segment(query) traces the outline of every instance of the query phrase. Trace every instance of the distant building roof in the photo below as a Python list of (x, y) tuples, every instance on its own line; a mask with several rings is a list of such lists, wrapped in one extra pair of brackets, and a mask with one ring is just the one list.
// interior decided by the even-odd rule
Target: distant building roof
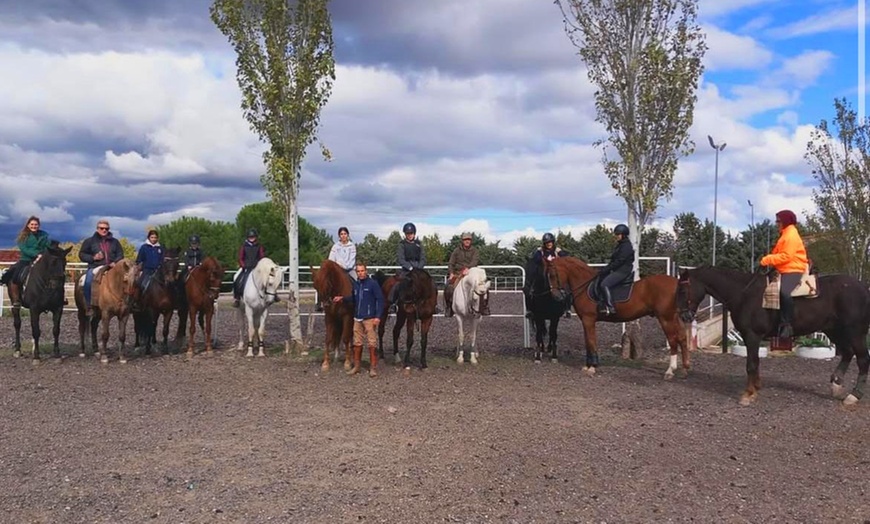
[(16, 248), (6, 248), (4, 249), (0, 248), (0, 263), (17, 262), (20, 258), (20, 251)]

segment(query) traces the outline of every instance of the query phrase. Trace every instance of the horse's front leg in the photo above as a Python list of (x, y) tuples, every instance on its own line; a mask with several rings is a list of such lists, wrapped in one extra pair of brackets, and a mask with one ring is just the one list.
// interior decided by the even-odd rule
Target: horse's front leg
[(745, 390), (742, 394), (739, 403), (743, 406), (747, 406), (757, 399), (758, 393), (760, 389), (759, 354), (759, 341), (751, 338), (749, 340), (745, 340), (747, 347), (746, 367), (747, 375), (747, 385)]
[(551, 362), (554, 363), (558, 361), (557, 353), (557, 349), (558, 327), (560, 320), (561, 316), (557, 316), (550, 320), (548, 331), (548, 348), (551, 353)]
[(173, 310), (169, 309), (163, 313), (163, 321), (162, 344), (162, 351), (165, 355), (169, 353), (168, 338)]
[(344, 370), (349, 370), (353, 367), (352, 362), (352, 342), (354, 321), (352, 317), (348, 315), (342, 318), (342, 331), (341, 335), (342, 341), (345, 347), (345, 357)]
[(535, 330), (536, 350), (535, 348), (534, 360), (536, 364), (541, 363), (544, 346), (544, 334), (546, 330), (546, 320), (542, 317), (534, 314), (533, 319)]
[(465, 335), (464, 324), (462, 315), (454, 315), (457, 320), (458, 331), (456, 352), (457, 352), (456, 360), (458, 364), (464, 364), (464, 353)]
[(127, 363), (126, 348), (126, 326), (129, 318), (129, 314), (118, 315), (118, 324), (119, 332), (118, 336), (119, 342), (119, 362), (123, 364), (123, 363)]
[(586, 347), (586, 359), (583, 371), (590, 376), (594, 376), (599, 364), (599, 356), (597, 352), (596, 313), (593, 311), (592, 313), (583, 315), (582, 322), (584, 329), (584, 339)]
[(383, 343), (383, 339), (386, 327), (387, 316), (382, 316), (378, 325), (377, 330), (378, 347), (377, 349), (379, 358), (385, 359)]
[(421, 357), (420, 368), (424, 369), (428, 368), (426, 355), (428, 342), (428, 333), (430, 328), (433, 321), (433, 317), (429, 317), (429, 318), (421, 320)]
[(196, 327), (196, 316), (197, 312), (196, 308), (189, 308), (188, 315), (189, 323), (188, 346), (187, 351), (188, 357), (192, 357), (194, 354), (194, 346)]
[(405, 323), (405, 319), (404, 312), (400, 309), (395, 318), (395, 324), (392, 331), (394, 364), (400, 364), (402, 361), (400, 353), (398, 349), (398, 344), (400, 335)]
[(404, 358), (404, 366), (406, 370), (410, 370), (410, 356), (414, 341), (415, 320), (415, 316), (408, 315), (405, 320), (406, 332), (406, 350)]
[(264, 309), (259, 318), (258, 328), (257, 332), (258, 346), (258, 357), (266, 357), (265, 348), (265, 341), (264, 343), (265, 335), (265, 329), (266, 321), (268, 314), (268, 309)]
[(33, 341), (33, 350), (32, 359), (34, 364), (39, 363), (40, 359), (39, 346), (39, 341), (41, 333), (39, 320), (40, 314), (37, 310), (30, 310), (30, 319)]
[(253, 348), (253, 340), (256, 329), (255, 327), (256, 319), (255, 315), (251, 308), (245, 307), (245, 317), (247, 325), (247, 350), (246, 357), (254, 357)]
[(110, 323), (112, 318), (108, 312), (102, 310), (101, 314), (102, 318), (102, 326), (100, 338), (100, 342), (101, 362), (105, 364), (109, 363), (109, 354), (107, 345), (108, 343), (110, 327)]
[[(206, 355), (211, 355), (213, 351), (213, 322), (216, 306), (206, 309), (204, 317), (204, 328)], [(191, 318), (191, 325), (195, 324)]]
[[(666, 335), (668, 342), (670, 355), (669, 360), (669, 364), (664, 376), (665, 381), (672, 379), (677, 368), (677, 357), (680, 346), (680, 336), (681, 334), (685, 345), (685, 332), (675, 313), (673, 318), (660, 317), (658, 320), (663, 331)], [(683, 378), (687, 377), (689, 366), (689, 358), (687, 348), (686, 345), (682, 356), (683, 372)]]
[(62, 305), (55, 309), (52, 313), (53, 329), (52, 327), (53, 343), (53, 358), (60, 358), (59, 340), (61, 319), (63, 312), (63, 307)]
[(91, 339), (91, 346), (95, 357), (101, 357), (100, 348), (98, 342), (98, 338), (97, 334), (100, 321), (100, 316), (93, 314), (89, 320)]
[(83, 358), (86, 356), (85, 347), (85, 339), (89, 324), (90, 320), (82, 309), (77, 309), (78, 325), (78, 329), (80, 337), (80, 351), (79, 356)]
[(21, 306), (16, 305), (12, 307), (13, 320), (13, 324), (15, 332), (14, 353), (14, 357), (21, 357), (21, 342), (20, 338), (21, 324)]
[(476, 344), (476, 336), (478, 328), (481, 319), (478, 315), (471, 318), (470, 345), (470, 362), (475, 365), (478, 364), (478, 359), (479, 355)]

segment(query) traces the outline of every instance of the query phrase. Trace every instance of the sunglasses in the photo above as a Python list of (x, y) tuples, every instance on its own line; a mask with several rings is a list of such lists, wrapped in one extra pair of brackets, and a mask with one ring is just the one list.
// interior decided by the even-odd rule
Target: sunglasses
[(101, 230), (108, 231), (109, 229), (109, 227), (101, 227), (103, 226), (99, 227), (96, 229)]

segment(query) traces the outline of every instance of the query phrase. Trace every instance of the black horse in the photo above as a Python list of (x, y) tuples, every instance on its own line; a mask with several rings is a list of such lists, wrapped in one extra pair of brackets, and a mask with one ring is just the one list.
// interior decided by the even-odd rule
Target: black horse
[(525, 268), (526, 282), (524, 287), (528, 290), (529, 298), (528, 304), (535, 328), (536, 347), (534, 359), (536, 363), (541, 363), (544, 347), (544, 334), (548, 334), (547, 348), (550, 352), (552, 362), (557, 362), (557, 333), (559, 322), (566, 309), (565, 302), (555, 299), (551, 292), (549, 283), (541, 265), (530, 258), (527, 262)]
[[(870, 319), (870, 290), (858, 280), (848, 275), (827, 275), (817, 277), (818, 296), (814, 298), (795, 298), (795, 310), (792, 324), (795, 336), (824, 332), (835, 344), (842, 359), (831, 376), (832, 393), (837, 397), (841, 396), (843, 377), (853, 357), (857, 356), (859, 372), (854, 389), (844, 400), (844, 404), (854, 404), (862, 397), (870, 363), (866, 341)], [(761, 273), (750, 274), (726, 269), (704, 267), (680, 272), (677, 305), (685, 322), (691, 320), (704, 296), (708, 294), (723, 303), (746, 344), (747, 350), (746, 368), (747, 372), (747, 385), (739, 403), (746, 406), (756, 399), (760, 388), (759, 359), (759, 344), (763, 338), (776, 336), (779, 322), (779, 311), (762, 308), (762, 298), (768, 279)]]
[[(390, 291), (394, 285), (401, 285), (397, 301), (398, 306), (395, 324), (393, 328), (393, 346), (394, 360), (396, 364), (402, 362), (407, 373), (410, 369), (410, 355), (414, 342), (414, 332), (416, 321), (420, 321), (420, 343), (421, 347), (420, 368), (425, 370), (428, 366), (426, 356), (428, 341), (428, 335), (436, 308), (438, 292), (433, 279), (425, 270), (420, 269), (411, 271), (401, 278), (397, 276), (386, 277), (380, 270), (375, 273), (374, 278), (382, 288), (384, 297), (389, 297)], [(378, 328), (378, 353), (380, 358), (384, 359), (383, 344), (383, 336), (385, 331), (389, 305), (385, 299), (385, 303)], [(403, 326), (406, 328), (406, 351), (403, 359), (399, 356), (398, 343)]]
[(21, 357), (20, 331), (21, 327), (21, 306), (29, 309), (33, 341), (34, 341), (33, 356), (34, 363), (39, 361), (40, 316), (44, 312), (52, 312), (54, 341), (53, 350), (53, 357), (60, 357), (59, 344), (60, 324), (65, 301), (64, 290), (66, 275), (66, 256), (72, 248), (62, 249), (55, 242), (29, 267), (29, 274), (23, 274), (21, 278), (16, 278), (18, 282), (10, 283), (10, 296), (20, 296), (21, 305), (12, 306), (15, 336), (14, 356)]
[(163, 261), (160, 267), (151, 278), (140, 298), (140, 311), (134, 313), (134, 322), (136, 338), (135, 346), (145, 345), (144, 351), (146, 355), (151, 355), (151, 345), (157, 343), (157, 325), (162, 314), (163, 324), (161, 348), (164, 354), (169, 352), (168, 341), (169, 326), (173, 312), (178, 309), (180, 300), (180, 290), (176, 283), (179, 266), (179, 256), (180, 248), (175, 247), (166, 250)]

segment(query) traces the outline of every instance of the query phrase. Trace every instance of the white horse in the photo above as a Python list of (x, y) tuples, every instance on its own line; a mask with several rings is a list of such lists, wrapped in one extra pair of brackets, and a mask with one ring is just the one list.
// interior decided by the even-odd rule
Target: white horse
[(479, 323), (481, 319), (480, 307), (482, 299), (488, 293), (491, 283), (487, 278), (485, 269), (477, 267), (469, 268), (469, 272), (456, 283), (453, 298), (453, 311), (458, 323), (458, 350), (457, 362), (461, 364), (464, 360), (465, 344), (465, 334), (464, 325), (468, 322), (470, 343), (469, 349), (470, 353), (470, 360), (473, 365), (478, 363), (478, 353), (476, 347), (476, 337)]
[[(277, 291), (283, 279), (284, 270), (269, 258), (262, 258), (251, 272), (244, 286), (239, 308), (240, 336), (238, 348), (241, 352), (245, 346), (244, 337), (245, 326), (247, 329), (247, 357), (253, 357), (253, 339), (256, 331), (258, 343), (258, 357), (265, 357), (264, 345), (265, 323), (269, 306), (279, 301)], [(234, 277), (234, 281), (239, 277), (240, 269)]]

